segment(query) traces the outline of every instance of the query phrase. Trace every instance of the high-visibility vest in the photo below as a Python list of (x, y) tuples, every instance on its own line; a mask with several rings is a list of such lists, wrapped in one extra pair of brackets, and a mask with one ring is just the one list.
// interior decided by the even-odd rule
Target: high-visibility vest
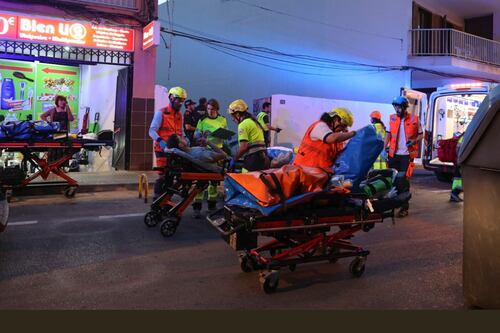
[[(162, 111), (162, 122), (161, 126), (158, 130), (157, 133), (162, 140), (167, 141), (170, 136), (175, 133), (180, 136), (182, 136), (183, 123), (182, 116), (181, 112), (177, 112), (172, 109), (170, 105), (160, 111)], [(157, 152), (162, 152), (159, 142), (156, 141), (154, 144), (154, 150)]]
[[(401, 122), (401, 118), (395, 114), (390, 115), (390, 132), (389, 153), (389, 157), (393, 158), (397, 151), (398, 139), (400, 126)], [(406, 139), (407, 141), (411, 140), (416, 141), (418, 134), (419, 124), (419, 120), (418, 116), (409, 114), (404, 119), (404, 127)], [(411, 159), (418, 157), (419, 143), (407, 148)], [(400, 144), (406, 144), (406, 141)]]
[[(387, 169), (387, 160), (385, 151), (383, 151), (377, 158), (373, 165), (373, 169), (379, 169), (377, 170), (383, 169)], [(376, 132), (381, 138), (383, 140), (385, 140), (387, 133), (385, 127), (380, 123), (375, 123), (374, 125)]]
[(330, 169), (333, 165), (335, 158), (343, 147), (343, 143), (337, 144), (328, 144), (323, 142), (323, 140), (312, 140), (310, 137), (311, 132), (320, 121), (316, 121), (308, 128), (299, 147), (298, 152), (294, 161), (294, 165), (302, 166), (317, 167), (325, 169)]
[(257, 119), (258, 121), (262, 127), (265, 133), (266, 132), (269, 130), (265, 121), (264, 120), (265, 117), (269, 114), (263, 111), (262, 111), (258, 114)]

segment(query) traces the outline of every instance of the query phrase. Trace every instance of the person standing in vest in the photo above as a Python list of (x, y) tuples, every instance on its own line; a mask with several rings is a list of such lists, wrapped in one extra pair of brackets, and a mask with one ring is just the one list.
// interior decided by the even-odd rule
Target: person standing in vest
[(460, 193), (462, 193), (463, 192), (462, 181), (461, 171), (456, 159), (457, 159), (460, 148), (463, 142), (463, 133), (462, 133), (459, 138), (457, 142), (456, 153), (456, 158), (454, 162), (454, 168), (455, 168), (453, 181), (452, 184), (452, 188), (450, 193), (450, 197), (449, 201), (452, 202), (461, 202), (464, 200), (460, 197)]
[(184, 102), (185, 111), (183, 119), (184, 121), (184, 132), (186, 137), (189, 141), (190, 146), (193, 146), (194, 140), (194, 132), (195, 134), (197, 124), (199, 120), (198, 113), (195, 109), (196, 103), (189, 99)]
[[(183, 103), (187, 97), (187, 91), (180, 87), (172, 87), (168, 93), (169, 103), (167, 107), (161, 109), (156, 111), (150, 126), (149, 133), (150, 137), (154, 140), (154, 147), (156, 162), (156, 166), (159, 168), (164, 168), (167, 164), (165, 149), (167, 148), (167, 140), (172, 134), (176, 134), (182, 137), (183, 123), (181, 108)], [(166, 179), (164, 170), (159, 170), (159, 176), (154, 186), (154, 199), (158, 198), (162, 193), (164, 189)]]
[(267, 148), (268, 147), (270, 146), (270, 142), (271, 138), (270, 133), (271, 131), (275, 131), (280, 134), (281, 129), (276, 127), (271, 126), (269, 114), (271, 110), (271, 103), (267, 102), (265, 102), (262, 106), (262, 111), (258, 114), (257, 119), (259, 123), (262, 127), (264, 131), (264, 135)]
[[(382, 118), (381, 113), (377, 110), (375, 110), (370, 114), (371, 122), (375, 128), (376, 132), (385, 143), (387, 132), (385, 125), (380, 118)], [(384, 149), (380, 155), (379, 155), (374, 163), (373, 168), (377, 170), (383, 169), (387, 169), (387, 154)]]
[[(410, 114), (408, 111), (409, 102), (407, 98), (403, 96), (398, 96), (393, 100), (392, 104), (397, 114), (390, 115), (390, 128), (385, 141), (385, 146), (388, 151), (388, 167), (395, 169), (404, 177), (408, 180), (407, 185), (409, 191), (409, 179), (412, 175), (414, 167), (413, 161), (418, 155), (420, 141), (423, 137), (423, 131), (418, 116)], [(409, 204), (407, 203), (399, 210), (398, 217), (404, 217), (408, 215)]]
[(354, 120), (351, 112), (345, 108), (333, 108), (329, 113), (324, 113), (319, 120), (310, 125), (305, 134), (299, 147), (298, 152), (294, 161), (294, 165), (321, 168), (330, 171), (338, 155), (342, 150), (344, 146), (344, 141), (348, 140), (356, 135), (356, 131), (347, 131), (347, 128), (352, 126)]
[[(219, 105), (218, 101), (214, 99), (210, 99), (207, 103), (207, 116), (199, 121), (197, 125), (195, 137), (201, 138), (201, 146), (205, 146), (203, 141), (206, 140), (216, 146), (217, 148), (222, 149), (224, 141), (221, 139), (213, 136), (210, 134), (220, 128), (227, 129), (227, 119), (219, 114)], [(217, 184), (210, 183), (207, 190), (197, 195), (194, 200), (193, 207), (195, 218), (200, 218), (201, 216), (202, 203), (206, 192), (207, 193), (208, 211), (212, 212), (216, 210), (217, 196)]]
[(269, 169), (270, 163), (267, 152), (264, 136), (264, 131), (262, 127), (258, 122), (248, 111), (248, 106), (245, 101), (239, 99), (234, 101), (229, 105), (228, 112), (232, 118), (238, 125), (238, 135), (239, 149), (231, 163), (230, 167), (234, 167), (234, 161), (236, 161), (243, 157), (244, 161), (242, 172), (255, 171)]

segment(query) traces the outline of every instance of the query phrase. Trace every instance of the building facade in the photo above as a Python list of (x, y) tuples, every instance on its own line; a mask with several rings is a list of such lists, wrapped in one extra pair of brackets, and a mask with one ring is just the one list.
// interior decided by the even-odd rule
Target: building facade
[(363, 0), (341, 1), (319, 0), (310, 1), (284, 0), (265, 1), (261, 0), (169, 0), (159, 6), (159, 16), (164, 29), (175, 31), (174, 35), (164, 33), (168, 48), (159, 48), (157, 82), (164, 86), (181, 85), (187, 89), (189, 97), (195, 99), (201, 96), (217, 98), (225, 108), (231, 100), (242, 98), (251, 104), (253, 100), (269, 97), (273, 94), (282, 94), (383, 103), (390, 103), (393, 97), (399, 95), (402, 87), (415, 88), (427, 92), (449, 83), (474, 80), (500, 81), (500, 4), (496, 0), (466, 1), (433, 1), (389, 0), (373, 1)]

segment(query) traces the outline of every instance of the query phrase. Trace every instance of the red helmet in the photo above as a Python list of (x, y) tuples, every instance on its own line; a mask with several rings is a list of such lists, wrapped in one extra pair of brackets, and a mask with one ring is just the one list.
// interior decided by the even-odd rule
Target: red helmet
[(372, 113), (371, 111), (370, 117), (372, 118), (379, 119), (379, 121), (382, 117), (380, 112), (376, 110), (375, 109)]

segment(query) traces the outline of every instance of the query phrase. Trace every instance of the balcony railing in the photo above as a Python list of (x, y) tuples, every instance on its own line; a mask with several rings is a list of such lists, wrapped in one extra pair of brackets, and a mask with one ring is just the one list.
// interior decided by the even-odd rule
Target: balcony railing
[(412, 29), (410, 33), (411, 40), (409, 54), (412, 56), (452, 56), (498, 66), (500, 66), (500, 42), (487, 39), (452, 29)]

